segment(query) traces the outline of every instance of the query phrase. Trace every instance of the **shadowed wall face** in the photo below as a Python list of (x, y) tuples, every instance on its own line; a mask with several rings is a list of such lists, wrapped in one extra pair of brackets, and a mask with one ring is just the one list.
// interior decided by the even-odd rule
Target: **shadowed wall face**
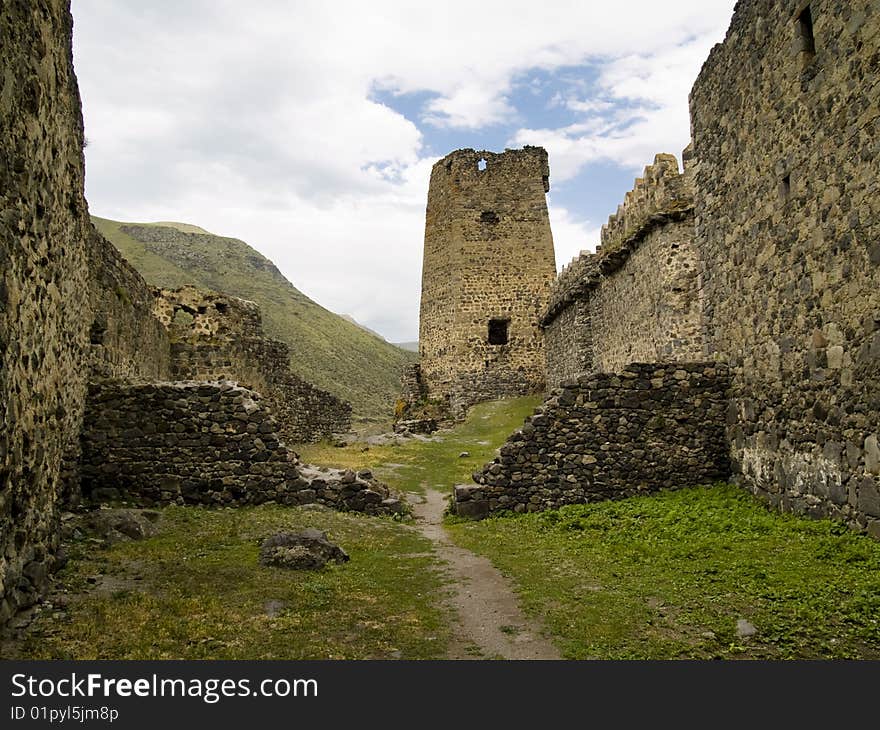
[(810, 27), (803, 23), (806, 2), (755, 0), (739, 3), (725, 42), (713, 50), (691, 93), (692, 132), (696, 162), (696, 233), (704, 301), (704, 334), (710, 355), (731, 365), (732, 381), (728, 433), (734, 469), (749, 488), (787, 511), (839, 517), (880, 537), (880, 207), (877, 168), (880, 121), (880, 6), (867, 0), (815, 0), (809, 4)]
[(528, 147), (499, 154), (469, 150), (456, 151), (434, 164), (427, 203), (420, 326), (420, 349), (422, 374), (429, 398), (446, 398), (456, 413), (479, 401), (540, 391), (544, 383), (543, 337), (538, 322), (555, 275), (553, 243), (546, 202), (549, 179), (547, 155), (542, 148)]
[(87, 213), (83, 192), (82, 119), (71, 55), (72, 22), (66, 2), (51, 0), (40, 4), (4, 3), (0, 22), (0, 108), (0, 415), (0, 625), (19, 607), (32, 603), (52, 566), (52, 555), (56, 542), (56, 507), (65, 454), (75, 446), (81, 421), (85, 386), (84, 364), (88, 339), (88, 281), (86, 237)]

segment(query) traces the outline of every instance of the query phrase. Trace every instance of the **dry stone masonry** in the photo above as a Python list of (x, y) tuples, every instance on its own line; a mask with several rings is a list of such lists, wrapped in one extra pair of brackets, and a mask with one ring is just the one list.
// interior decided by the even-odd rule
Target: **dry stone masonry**
[(787, 511), (840, 517), (880, 538), (880, 176), (880, 6), (872, 0), (752, 1), (739, 3), (725, 41), (713, 49), (695, 84), (690, 99), (696, 172), (696, 238), (701, 270), (705, 343), (710, 356), (730, 365), (732, 377), (728, 435), (735, 475), (748, 487)]
[(265, 337), (259, 307), (254, 303), (234, 297), (188, 287), (155, 290), (154, 314), (167, 327), (171, 341), (171, 374), (174, 379), (212, 380), (225, 379), (234, 380), (261, 393), (277, 418), (282, 438), (290, 443), (316, 441), (350, 429), (351, 405), (301, 379), (290, 371), (288, 345)]
[[(693, 143), (686, 152), (683, 176), (671, 156), (658, 156), (604, 230), (598, 253), (583, 255), (558, 277), (544, 319), (549, 384), (607, 376), (633, 360), (676, 361), (683, 372), (691, 372), (687, 361), (706, 358), (729, 367), (731, 383), (725, 436), (734, 478), (785, 511), (837, 518), (880, 538), (880, 185), (876, 177), (880, 123), (880, 6), (867, 0), (751, 0), (739, 2), (725, 41), (714, 48), (690, 95)], [(554, 395), (548, 403), (554, 420), (530, 425), (478, 479), (480, 487), (458, 489), (459, 510), (478, 515), (505, 505), (531, 509), (602, 495), (580, 485), (583, 472), (572, 476), (574, 488), (553, 479), (566, 458), (596, 458), (597, 436), (586, 428), (555, 432), (572, 418)], [(663, 473), (641, 475), (633, 463), (631, 474), (605, 496), (618, 496), (644, 484), (668, 484)], [(689, 483), (694, 474), (684, 468), (677, 484)], [(614, 451), (614, 436), (600, 433), (606, 447)], [(554, 434), (555, 446), (542, 441), (544, 429)]]
[(83, 195), (83, 128), (71, 55), (72, 21), (63, 0), (49, 0), (42, 4), (4, 3), (0, 19), (0, 186), (0, 440), (0, 626), (19, 608), (33, 602), (53, 565), (53, 555), (58, 539), (57, 508), (65, 455), (77, 442), (85, 385), (83, 362), (88, 340), (88, 273), (85, 241), (87, 209)]
[(421, 376), (429, 399), (445, 399), (458, 416), (471, 404), (485, 400), (540, 391), (544, 385), (543, 337), (538, 324), (555, 273), (554, 252), (546, 202), (549, 180), (547, 153), (542, 148), (527, 147), (498, 154), (470, 149), (455, 151), (436, 163), (432, 169), (426, 215), (420, 329)]
[(693, 196), (690, 175), (679, 173), (677, 161), (671, 154), (658, 155), (602, 230), (601, 244), (596, 253), (584, 253), (560, 274), (551, 291), (549, 306), (541, 322), (545, 329), (548, 385), (553, 388), (566, 379), (587, 371), (614, 372), (633, 362), (693, 362), (703, 357), (697, 277), (698, 270), (694, 245)]
[(497, 511), (538, 511), (568, 504), (624, 497), (664, 488), (706, 484), (727, 477), (729, 469), (725, 429), (727, 405), (727, 369), (711, 363), (630, 365), (619, 374), (594, 373), (563, 383), (501, 448), (499, 457), (473, 477), (478, 484), (456, 486), (453, 507), (458, 515), (480, 518)]
[(129, 383), (120, 380), (91, 384), (83, 431), (81, 482), (84, 496), (96, 502), (123, 498), (146, 506), (169, 504), (229, 505), (256, 504), (272, 501), (288, 505), (319, 503), (345, 511), (358, 511), (370, 514), (389, 514), (402, 511), (402, 503), (368, 472), (323, 471), (301, 465), (295, 453), (281, 443), (278, 423), (261, 401), (259, 394), (231, 382), (201, 382)]
[[(432, 170), (426, 218), (420, 334), (421, 371), (410, 372), (409, 398), (444, 402), (455, 416), (482, 400), (560, 387), (468, 488), (456, 489), (456, 510), (477, 516), (503, 509), (530, 510), (731, 476), (781, 509), (835, 517), (880, 539), (880, 403), (880, 5), (874, 0), (739, 0), (726, 39), (712, 50), (690, 95), (692, 146), (685, 154), (683, 175), (671, 155), (659, 155), (603, 230), (601, 250), (579, 258), (554, 282), (554, 255), (545, 195), (550, 186), (547, 153), (536, 146), (496, 153), (459, 150), (439, 161)], [(401, 504), (367, 473), (314, 470), (301, 465), (283, 443), (338, 431), (349, 421), (347, 405), (291, 375), (284, 346), (264, 338), (258, 311), (248, 302), (189, 289), (155, 292), (90, 225), (83, 190), (83, 125), (71, 50), (72, 23), (67, 0), (6, 2), (0, 20), (0, 532), (0, 625), (39, 595), (53, 566), (60, 506), (83, 491), (94, 498), (123, 492), (142, 503), (242, 504), (268, 500), (322, 504), (374, 513), (397, 511)], [(130, 231), (156, 248), (168, 245), (161, 230)], [(227, 382), (168, 382), (176, 378), (220, 379), (238, 379), (264, 395)]]

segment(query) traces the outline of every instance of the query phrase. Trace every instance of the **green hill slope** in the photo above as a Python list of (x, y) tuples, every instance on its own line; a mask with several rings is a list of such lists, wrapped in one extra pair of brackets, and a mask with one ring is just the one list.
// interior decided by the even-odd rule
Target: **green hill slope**
[(260, 305), (265, 330), (269, 336), (285, 342), (290, 348), (292, 370), (308, 381), (352, 403), (355, 426), (390, 421), (394, 402), (398, 395), (400, 374), (405, 365), (415, 362), (416, 356), (384, 341), (356, 324), (321, 307), (296, 289), (278, 270), (273, 263), (242, 241), (210, 234), (195, 226), (175, 223), (150, 224), (124, 223), (93, 217), (95, 226), (151, 284), (168, 288), (190, 284), (251, 300)]

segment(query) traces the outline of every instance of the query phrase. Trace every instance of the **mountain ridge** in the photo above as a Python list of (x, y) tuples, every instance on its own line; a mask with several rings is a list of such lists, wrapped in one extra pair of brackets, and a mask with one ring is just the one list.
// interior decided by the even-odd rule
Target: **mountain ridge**
[(152, 285), (173, 289), (188, 284), (254, 301), (261, 307), (265, 333), (286, 343), (290, 349), (290, 368), (307, 381), (350, 402), (353, 408), (353, 426), (390, 422), (394, 403), (399, 393), (400, 374), (405, 366), (415, 361), (415, 355), (390, 343), (359, 325), (319, 305), (297, 289), (270, 260), (244, 241), (209, 233), (194, 224), (165, 222), (157, 223), (123, 222), (92, 216), (94, 225)]

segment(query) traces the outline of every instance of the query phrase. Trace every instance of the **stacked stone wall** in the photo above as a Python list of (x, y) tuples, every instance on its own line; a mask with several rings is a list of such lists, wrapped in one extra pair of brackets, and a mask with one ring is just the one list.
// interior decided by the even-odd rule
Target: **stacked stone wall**
[(174, 379), (212, 380), (225, 379), (234, 380), (261, 393), (277, 418), (282, 438), (289, 443), (315, 441), (350, 428), (351, 406), (330, 393), (314, 387), (290, 371), (288, 347), (283, 343), (264, 336), (259, 308), (254, 302), (184, 286), (177, 290), (156, 290), (154, 309), (157, 319), (167, 327), (171, 340), (171, 374)]
[(730, 474), (725, 432), (728, 378), (726, 368), (710, 363), (677, 363), (673, 364), (632, 364), (619, 374), (600, 373), (586, 374), (555, 391), (501, 448), (499, 456), (474, 476), (475, 485), (455, 487), (455, 513), (480, 518), (497, 511), (539, 511), (569, 504), (621, 498), (660, 489), (709, 484)]
[(543, 318), (547, 358), (547, 380), (550, 387), (558, 386), (562, 381), (588, 371), (615, 372), (632, 362), (688, 362), (702, 358), (698, 272), (694, 243), (693, 199), (690, 175), (679, 173), (678, 164), (673, 155), (658, 155), (602, 230), (602, 243), (595, 254), (585, 252), (561, 273), (552, 289), (548, 308)]
[[(456, 151), (436, 163), (432, 170), (426, 215), (420, 330), (421, 373), (430, 399), (447, 399), (456, 415), (478, 401), (542, 390), (544, 383), (543, 337), (538, 324), (556, 270), (545, 194), (549, 187), (549, 169), (545, 150), (528, 146), (522, 150), (508, 150), (501, 154), (467, 149)], [(495, 320), (499, 336), (490, 337), (490, 320)]]
[(153, 290), (142, 277), (122, 256), (117, 249), (90, 225), (86, 239), (90, 273), (90, 300), (92, 319), (89, 325), (90, 377), (134, 378), (168, 380), (171, 370), (170, 343), (166, 328), (153, 316), (154, 297)]
[(321, 503), (338, 509), (383, 514), (400, 511), (400, 502), (392, 497), (387, 488), (366, 472), (324, 472), (300, 465), (297, 456), (281, 442), (279, 425), (257, 393), (230, 382), (180, 382), (133, 383), (109, 380), (91, 384), (82, 434), (81, 480), (84, 496), (95, 501), (123, 499), (150, 506), (173, 503), (221, 506), (257, 504), (269, 501), (290, 505)]
[(79, 430), (85, 386), (84, 358), (88, 316), (88, 271), (85, 239), (87, 211), (83, 193), (82, 121), (71, 55), (72, 22), (65, 1), (47, 0), (43, 3), (4, 3), (0, 19), (0, 183), (0, 626), (20, 607), (32, 604), (52, 567), (57, 538), (57, 508), (65, 454), (76, 440)]
[(709, 355), (730, 365), (732, 381), (728, 436), (735, 473), (746, 486), (786, 511), (839, 517), (880, 537), (880, 182), (877, 175), (880, 125), (880, 7), (868, 0), (815, 0), (809, 4), (813, 35), (809, 44), (802, 18), (806, 2), (752, 0), (739, 3), (725, 41), (713, 50), (693, 88), (690, 99), (696, 172), (696, 236), (701, 269), (705, 338)]

